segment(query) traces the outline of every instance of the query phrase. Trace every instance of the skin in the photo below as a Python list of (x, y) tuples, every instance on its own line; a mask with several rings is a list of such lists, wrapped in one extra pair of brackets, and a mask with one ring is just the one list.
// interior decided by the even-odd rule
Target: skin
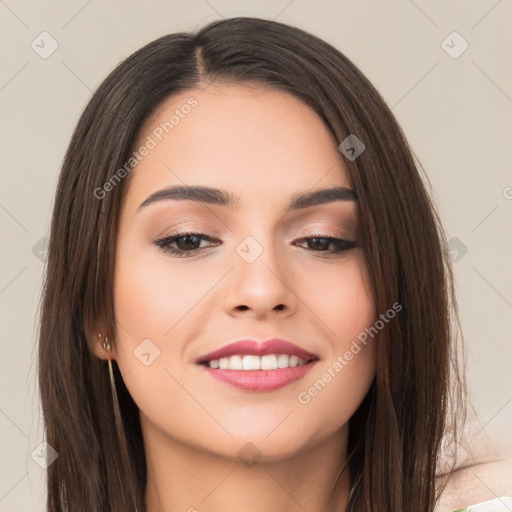
[[(138, 146), (193, 94), (199, 104), (135, 167), (123, 204), (118, 235), (114, 293), (117, 329), (112, 356), (117, 362), (129, 391), (139, 408), (148, 467), (147, 510), (255, 511), (274, 510), (290, 511), (319, 510), (346, 458), (348, 422), (368, 391), (375, 372), (374, 344), (371, 340), (306, 406), (296, 397), (318, 380), (365, 328), (373, 325), (376, 315), (360, 246), (335, 255), (333, 243), (322, 251), (302, 239), (318, 231), (323, 236), (358, 241), (357, 203), (339, 200), (290, 213), (284, 210), (295, 193), (336, 186), (351, 187), (337, 143), (314, 110), (289, 94), (255, 85), (218, 83), (187, 91), (167, 99), (146, 123), (140, 133)], [(195, 359), (240, 338), (264, 339), (282, 337), (318, 355), (320, 359), (303, 379), (271, 392), (253, 392), (238, 389), (213, 379)], [(237, 209), (185, 200), (164, 200), (136, 210), (149, 195), (170, 185), (204, 185), (224, 189), (240, 197)], [(196, 255), (179, 257), (165, 252), (153, 242), (182, 228), (209, 235), (220, 243), (202, 240)], [(250, 264), (235, 251), (246, 236), (253, 236), (264, 252)], [(159, 348), (161, 354), (148, 366), (143, 365), (133, 352), (145, 338)], [(236, 454), (249, 442), (261, 459), (249, 467)], [(325, 510), (345, 510), (349, 482), (345, 471), (337, 507)], [(99, 342), (95, 348), (98, 357), (108, 357)]]
[(452, 512), (458, 509), (474, 505), (506, 496), (512, 496), (512, 458), (502, 459), (497, 459), (479, 463), (477, 458), (469, 461), (468, 465), (459, 468), (444, 477), (440, 478), (441, 482), (446, 483), (446, 487), (436, 507), (436, 512)]
[(512, 463), (510, 439), (504, 439), (497, 436), (489, 436), (477, 418), (473, 417), (466, 426), (461, 443), (467, 453), (463, 453), (462, 460), (458, 463), (453, 471), (440, 471), (438, 477), (439, 485), (446, 485), (436, 508), (436, 512), (451, 512), (455, 510), (506, 496), (512, 496)]

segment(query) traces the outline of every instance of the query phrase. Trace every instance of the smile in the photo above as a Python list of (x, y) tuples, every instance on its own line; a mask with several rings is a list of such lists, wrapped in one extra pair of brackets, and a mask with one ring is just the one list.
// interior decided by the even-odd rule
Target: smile
[(312, 368), (319, 359), (317, 355), (295, 344), (279, 338), (273, 338), (263, 342), (245, 339), (236, 341), (198, 358), (195, 363), (214, 378), (231, 386), (248, 391), (270, 391), (281, 388), (304, 377)]

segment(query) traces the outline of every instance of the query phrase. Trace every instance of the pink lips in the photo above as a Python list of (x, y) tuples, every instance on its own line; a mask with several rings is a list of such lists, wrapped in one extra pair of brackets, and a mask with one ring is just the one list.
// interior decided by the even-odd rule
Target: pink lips
[(237, 388), (250, 391), (271, 391), (282, 387), (304, 377), (312, 368), (318, 359), (316, 355), (294, 344), (281, 339), (274, 338), (267, 340), (261, 344), (253, 340), (239, 340), (199, 358), (197, 364), (238, 354), (243, 355), (256, 355), (261, 356), (271, 354), (281, 354), (294, 355), (309, 362), (301, 366), (292, 367), (269, 370), (239, 370), (215, 369), (205, 365), (201, 365), (212, 377)]
[(245, 339), (237, 341), (212, 352), (201, 357), (196, 361), (199, 363), (238, 354), (245, 355), (256, 355), (260, 356), (272, 354), (280, 354), (295, 355), (300, 358), (305, 360), (312, 359), (318, 359), (318, 356), (290, 342), (278, 338), (274, 338), (265, 341), (261, 344), (254, 340)]

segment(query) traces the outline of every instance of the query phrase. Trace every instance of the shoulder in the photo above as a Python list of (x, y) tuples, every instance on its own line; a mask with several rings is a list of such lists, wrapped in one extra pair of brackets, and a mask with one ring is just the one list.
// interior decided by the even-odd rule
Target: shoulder
[(508, 496), (506, 497), (496, 498), (479, 504), (454, 511), (455, 512), (507, 512), (512, 510), (512, 496)]
[(467, 508), (467, 512), (493, 512), (508, 511), (512, 509), (512, 465), (512, 459), (507, 459), (462, 467), (450, 473), (438, 477), (438, 482), (442, 491), (434, 512), (450, 512), (461, 511)]

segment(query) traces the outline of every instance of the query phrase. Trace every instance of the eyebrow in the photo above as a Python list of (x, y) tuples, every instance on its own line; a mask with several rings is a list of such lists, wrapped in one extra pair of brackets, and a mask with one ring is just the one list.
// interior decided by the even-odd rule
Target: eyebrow
[[(141, 203), (137, 210), (137, 214), (143, 208), (160, 201), (169, 200), (188, 200), (236, 209), (239, 205), (240, 197), (232, 194), (224, 190), (203, 186), (184, 186), (179, 185), (166, 188), (153, 193)], [(332, 187), (328, 188), (302, 192), (293, 195), (290, 202), (286, 208), (286, 211), (291, 211), (305, 209), (310, 207), (337, 201), (353, 201), (357, 202), (357, 197), (355, 193), (352, 189), (344, 187)]]

